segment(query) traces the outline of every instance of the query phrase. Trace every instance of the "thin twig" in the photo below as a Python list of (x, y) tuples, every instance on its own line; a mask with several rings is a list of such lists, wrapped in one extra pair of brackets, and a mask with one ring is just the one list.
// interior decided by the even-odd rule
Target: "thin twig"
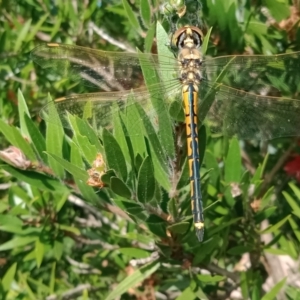
[(202, 268), (207, 270), (211, 272), (211, 273), (215, 273), (227, 277), (225, 278), (230, 278), (235, 284), (239, 284), (240, 278), (239, 274), (235, 272), (230, 272), (225, 269), (218, 266), (212, 263), (209, 264), (204, 266), (202, 266)]
[(253, 165), (251, 161), (251, 159), (248, 154), (249, 153), (247, 153), (243, 150), (242, 149), (241, 154), (243, 162), (243, 164), (248, 171), (249, 169), (249, 172), (253, 175), (255, 173), (256, 169)]
[[(93, 288), (92, 285), (88, 284), (82, 284), (62, 294), (61, 296), (57, 295), (51, 295), (46, 298), (46, 300), (50, 300), (67, 299), (73, 299), (78, 295), (83, 294), (81, 293), (85, 290), (96, 290), (96, 288)], [(97, 289), (99, 289), (98, 287)]]
[(106, 33), (105, 34), (104, 30), (98, 27), (92, 22), (90, 20), (89, 24), (89, 28), (90, 28), (97, 34), (105, 40), (114, 45), (118, 47), (123, 50), (128, 51), (126, 52), (136, 53), (136, 51), (132, 48), (131, 47), (124, 44), (116, 40), (110, 36)]
[(265, 193), (274, 177), (279, 170), (283, 168), (282, 167), (290, 156), (297, 143), (296, 142), (297, 139), (295, 139), (295, 143), (291, 143), (290, 147), (286, 150), (286, 151), (279, 159), (275, 165), (269, 173), (265, 175), (265, 176), (264, 180), (262, 184), (260, 193), (258, 196), (258, 198), (262, 197)]

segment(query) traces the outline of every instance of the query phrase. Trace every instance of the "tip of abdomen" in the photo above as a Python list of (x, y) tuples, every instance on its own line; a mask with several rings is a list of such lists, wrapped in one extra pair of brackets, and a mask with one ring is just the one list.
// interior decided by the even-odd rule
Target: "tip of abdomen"
[(195, 228), (196, 235), (198, 239), (199, 242), (202, 242), (203, 240), (204, 232), (204, 228), (198, 229), (200, 228)]

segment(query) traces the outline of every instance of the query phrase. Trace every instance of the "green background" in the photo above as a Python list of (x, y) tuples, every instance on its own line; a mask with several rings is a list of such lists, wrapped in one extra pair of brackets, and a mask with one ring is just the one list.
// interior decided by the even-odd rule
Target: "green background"
[[(243, 1), (172, 1), (161, 3), (157, 1), (40, 1), (1, 1), (0, 36), (0, 140), (1, 146), (0, 187), (0, 270), (1, 274), (0, 299), (119, 299), (136, 299), (147, 294), (156, 299), (300, 299), (297, 285), (300, 235), (299, 229), (300, 207), (299, 171), (299, 140), (294, 138), (281, 138), (270, 141), (239, 141), (221, 136), (214, 138), (200, 129), (200, 139), (206, 141), (201, 152), (203, 159), (201, 175), (205, 212), (205, 235), (203, 243), (198, 243), (191, 225), (188, 175), (185, 167), (177, 186), (179, 193), (171, 197), (168, 183), (159, 182), (152, 171), (155, 164), (149, 156), (137, 155), (129, 165), (130, 154), (123, 136), (114, 136), (104, 131), (101, 140), (85, 124), (76, 119), (71, 119), (74, 131), (73, 135), (59, 127), (41, 120), (38, 113), (47, 100), (48, 93), (55, 99), (71, 92), (84, 92), (86, 87), (74, 86), (67, 80), (49, 80), (48, 73), (33, 64), (29, 54), (35, 45), (44, 42), (59, 42), (110, 51), (143, 51), (157, 53), (157, 48), (167, 46), (168, 40), (155, 39), (158, 21), (169, 35), (177, 28), (188, 23), (200, 26), (206, 35), (212, 27), (206, 53), (212, 56), (252, 53), (269, 55), (300, 50), (299, 5), (287, 0)], [(87, 172), (98, 152), (104, 153), (111, 170), (102, 180), (110, 186), (101, 190), (86, 185)], [(187, 13), (181, 19), (177, 14), (186, 3)], [(167, 221), (169, 214), (177, 221), (172, 224)], [(287, 271), (286, 260), (292, 267)], [(234, 292), (238, 293), (240, 298), (234, 298)], [(136, 147), (143, 147), (136, 141)]]

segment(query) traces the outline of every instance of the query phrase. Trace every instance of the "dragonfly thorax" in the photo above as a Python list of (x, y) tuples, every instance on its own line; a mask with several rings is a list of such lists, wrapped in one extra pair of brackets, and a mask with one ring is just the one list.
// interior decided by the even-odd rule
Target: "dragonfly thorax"
[(195, 91), (198, 91), (198, 87), (202, 78), (201, 73), (202, 55), (199, 49), (201, 45), (201, 38), (200, 33), (196, 31), (189, 27), (187, 27), (185, 31), (184, 30), (178, 38), (178, 42), (177, 45), (179, 49), (178, 61), (180, 68), (180, 75), (179, 77), (183, 85), (183, 91), (187, 90), (189, 85), (192, 84)]

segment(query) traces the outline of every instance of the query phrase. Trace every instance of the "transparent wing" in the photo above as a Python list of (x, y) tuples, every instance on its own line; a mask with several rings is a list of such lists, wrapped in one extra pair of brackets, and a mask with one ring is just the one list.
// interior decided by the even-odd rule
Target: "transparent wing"
[[(75, 115), (88, 121), (93, 126), (96, 128), (104, 127), (108, 128), (112, 126), (113, 115), (119, 112), (125, 113), (138, 103), (145, 111), (148, 116), (151, 116), (151, 120), (154, 122), (160, 112), (167, 110), (170, 105), (171, 107), (173, 101), (181, 101), (181, 86), (174, 80), (173, 85), (169, 85), (167, 89), (162, 83), (153, 85), (150, 86), (149, 90), (146, 88), (140, 88), (130, 91), (94, 93), (84, 94), (77, 94), (57, 99), (46, 104), (41, 110), (41, 117), (50, 122), (58, 124), (62, 123), (63, 127), (69, 128), (68, 115), (69, 114)], [(140, 120), (136, 119), (131, 119), (131, 124), (135, 124)], [(55, 114), (50, 113), (55, 110)], [(157, 123), (153, 124), (157, 127)]]
[(208, 122), (213, 132), (224, 133), (231, 136), (235, 134), (242, 138), (247, 138), (270, 139), (282, 136), (287, 136), (300, 135), (300, 124), (299, 120), (300, 112), (300, 84), (300, 74), (299, 70), (300, 64), (300, 52), (269, 56), (264, 56), (260, 55), (254, 56), (227, 56), (208, 59), (203, 63), (203, 80), (200, 85), (200, 118), (203, 119), (205, 114), (208, 113)]
[(61, 124), (66, 128), (70, 128), (69, 119), (68, 114), (75, 115), (87, 121), (97, 130), (103, 128), (107, 129), (114, 133), (122, 127), (123, 133), (128, 136), (141, 138), (141, 136), (148, 136), (151, 143), (155, 148), (159, 149), (162, 147), (162, 152), (167, 153), (169, 157), (174, 157), (174, 144), (173, 125), (170, 116), (170, 109), (177, 118), (181, 112), (183, 121), (183, 113), (181, 95), (181, 86), (176, 79), (167, 87), (161, 83), (148, 86), (149, 90), (145, 88), (141, 88), (130, 91), (95, 93), (72, 95), (52, 101), (42, 108), (41, 113), (42, 117), (52, 123)]
[(212, 84), (204, 80), (200, 87), (199, 101), (200, 105), (199, 110), (199, 114), (202, 122), (207, 113), (207, 121), (213, 133), (223, 133), (230, 136), (235, 135), (241, 138), (270, 139), (286, 136), (295, 136), (300, 135), (300, 100), (281, 97), (262, 96), (245, 92), (244, 91), (232, 88), (219, 83)]
[(157, 77), (173, 78), (177, 76), (176, 71), (178, 68), (178, 64), (174, 57), (158, 57), (158, 55), (143, 53), (109, 52), (71, 45), (67, 45), (52, 43), (39, 45), (31, 51), (31, 56), (34, 61), (43, 68), (51, 70), (54, 74), (59, 75), (63, 78), (67, 78), (75, 82), (89, 86), (97, 86), (98, 90), (109, 91), (120, 91), (134, 89), (143, 86), (145, 82), (142, 66), (147, 69), (148, 75), (148, 81), (152, 79), (157, 81)]
[(221, 82), (228, 86), (248, 92), (259, 94), (257, 95), (284, 96), (298, 99), (297, 94), (299, 95), (300, 89), (299, 83), (300, 79), (300, 74), (299, 70), (300, 66), (300, 52), (268, 56), (260, 55), (248, 55), (226, 56), (214, 58), (207, 58), (203, 63), (203, 76), (205, 80), (214, 81), (218, 75), (223, 72), (223, 78)]

